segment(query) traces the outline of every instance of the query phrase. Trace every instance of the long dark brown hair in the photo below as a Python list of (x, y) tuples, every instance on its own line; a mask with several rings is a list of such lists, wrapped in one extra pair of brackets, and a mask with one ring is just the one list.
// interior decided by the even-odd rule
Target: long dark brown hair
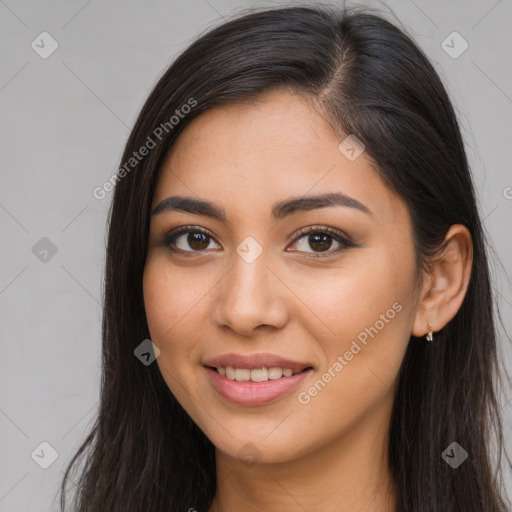
[[(201, 34), (165, 71), (145, 102), (126, 144), (110, 208), (102, 320), (102, 374), (99, 411), (91, 431), (67, 467), (60, 491), (61, 510), (66, 510), (66, 482), (75, 483), (73, 509), (78, 512), (142, 512), (207, 511), (216, 492), (215, 448), (189, 417), (171, 393), (155, 363), (145, 367), (133, 352), (143, 340), (150, 338), (143, 301), (142, 278), (148, 242), (149, 214), (157, 177), (164, 158), (184, 127), (202, 112), (217, 105), (250, 100), (273, 89), (284, 88), (308, 100), (337, 134), (356, 134), (373, 160), (375, 170), (406, 203), (411, 217), (418, 272), (441, 245), (451, 224), (465, 224), (472, 237), (474, 258), (468, 291), (458, 313), (436, 336), (433, 344), (411, 338), (401, 368), (389, 439), (390, 467), (398, 488), (398, 512), (502, 512), (508, 509), (500, 470), (503, 440), (497, 383), (501, 382), (495, 315), (499, 308), (490, 282), (488, 245), (477, 207), (474, 188), (454, 108), (436, 71), (406, 32), (380, 14), (363, 8), (301, 5), (287, 8), (258, 9), (243, 13)], [(455, 440), (468, 454), (468, 459), (455, 470), (443, 460), (442, 453)]]

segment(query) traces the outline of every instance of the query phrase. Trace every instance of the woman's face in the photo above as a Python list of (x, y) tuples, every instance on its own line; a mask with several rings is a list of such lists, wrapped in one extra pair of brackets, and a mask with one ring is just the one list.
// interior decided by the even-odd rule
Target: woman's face
[[(144, 300), (152, 342), (161, 350), (156, 362), (169, 388), (185, 410), (219, 450), (230, 457), (271, 462), (285, 462), (363, 433), (378, 438), (386, 436), (399, 370), (409, 339), (416, 309), (415, 264), (410, 219), (403, 201), (387, 188), (370, 166), (369, 155), (350, 138), (342, 146), (324, 122), (296, 96), (282, 91), (266, 95), (258, 105), (234, 104), (206, 111), (188, 125), (169, 152), (157, 184), (151, 211), (161, 205), (151, 218), (148, 252), (144, 273)], [(329, 194), (339, 195), (329, 204), (317, 198)], [(182, 200), (160, 203), (174, 195)], [(188, 229), (170, 237), (180, 227)]]

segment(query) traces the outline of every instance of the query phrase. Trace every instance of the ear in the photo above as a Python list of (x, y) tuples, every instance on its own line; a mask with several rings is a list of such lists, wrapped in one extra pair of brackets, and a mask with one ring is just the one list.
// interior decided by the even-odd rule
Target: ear
[(464, 299), (470, 279), (473, 257), (473, 248), (471, 235), (466, 227), (460, 224), (455, 224), (450, 227), (439, 251), (428, 262), (429, 272), (425, 273), (412, 326), (412, 336), (423, 337), (429, 332), (428, 325), (429, 323), (433, 332), (440, 331), (457, 313)]

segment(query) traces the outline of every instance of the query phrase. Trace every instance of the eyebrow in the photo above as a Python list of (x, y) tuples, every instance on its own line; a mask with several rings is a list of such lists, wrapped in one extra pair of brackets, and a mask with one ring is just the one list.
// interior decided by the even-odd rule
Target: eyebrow
[[(296, 197), (278, 202), (274, 204), (271, 211), (273, 219), (280, 220), (293, 213), (299, 211), (308, 211), (320, 208), (335, 206), (339, 206), (353, 208), (372, 216), (373, 214), (369, 208), (359, 201), (342, 193), (327, 193), (319, 195)], [(167, 198), (158, 203), (150, 215), (155, 216), (165, 212), (178, 211), (207, 216), (223, 222), (228, 222), (224, 209), (214, 202), (183, 196), (175, 195)]]

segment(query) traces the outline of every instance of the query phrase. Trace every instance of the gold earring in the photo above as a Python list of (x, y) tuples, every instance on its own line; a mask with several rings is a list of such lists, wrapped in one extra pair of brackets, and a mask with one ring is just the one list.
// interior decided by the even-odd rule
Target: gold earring
[(426, 336), (426, 340), (429, 342), (432, 342), (433, 340), (433, 332), (431, 327), (430, 324), (427, 323), (428, 329), (429, 331)]

